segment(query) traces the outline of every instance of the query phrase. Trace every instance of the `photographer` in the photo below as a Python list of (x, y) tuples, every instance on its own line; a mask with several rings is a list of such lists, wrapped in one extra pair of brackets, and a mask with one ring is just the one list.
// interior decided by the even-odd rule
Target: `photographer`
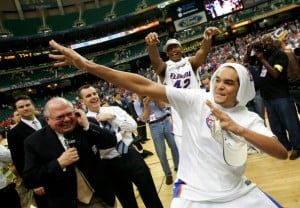
[(256, 57), (262, 66), (260, 74), (261, 83), (260, 88), (262, 97), (267, 110), (270, 127), (277, 137), (287, 150), (293, 150), (289, 158), (294, 160), (300, 157), (300, 125), (295, 106), (290, 96), (289, 89), (287, 72), (289, 60), (287, 55), (275, 44), (275, 42), (269, 34), (267, 34), (262, 37), (261, 44), (257, 44), (254, 46)]
[(243, 59), (243, 64), (247, 67), (251, 74), (254, 81), (255, 89), (255, 94), (256, 92), (254, 99), (248, 102), (247, 106), (249, 110), (255, 112), (264, 120), (265, 120), (265, 108), (261, 94), (260, 90), (261, 80), (260, 74), (261, 72), (262, 66), (261, 62), (257, 59), (256, 55), (256, 51), (263, 51), (262, 48), (260, 40), (259, 42), (255, 42), (254, 44), (249, 44), (247, 47), (246, 53)]

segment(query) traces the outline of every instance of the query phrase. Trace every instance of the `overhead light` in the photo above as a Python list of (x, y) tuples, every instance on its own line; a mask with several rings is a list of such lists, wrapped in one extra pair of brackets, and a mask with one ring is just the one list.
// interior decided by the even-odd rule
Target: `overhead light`
[(4, 38), (2, 39), (6, 38), (13, 37), (13, 33), (6, 29), (2, 28), (1, 30), (0, 28), (0, 38)]
[(73, 25), (73, 28), (79, 28), (85, 26), (86, 24), (84, 21), (79, 19), (80, 20), (76, 20)]
[(39, 27), (38, 32), (40, 34), (47, 34), (52, 32), (52, 30), (49, 26), (45, 25), (43, 25)]

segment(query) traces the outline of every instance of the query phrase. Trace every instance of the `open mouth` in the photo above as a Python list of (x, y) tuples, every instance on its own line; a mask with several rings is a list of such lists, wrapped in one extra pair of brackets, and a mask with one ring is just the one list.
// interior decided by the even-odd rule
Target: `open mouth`
[(68, 121), (65, 121), (61, 126), (61, 128), (65, 130), (69, 130), (73, 128), (72, 122)]
[(89, 102), (92, 104), (98, 104), (99, 103), (99, 99), (97, 98), (93, 99)]

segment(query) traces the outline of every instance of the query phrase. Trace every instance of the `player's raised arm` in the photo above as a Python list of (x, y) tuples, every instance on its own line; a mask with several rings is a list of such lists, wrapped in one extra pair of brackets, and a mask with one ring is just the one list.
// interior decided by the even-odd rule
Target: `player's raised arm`
[(63, 46), (59, 44), (52, 39), (49, 43), (50, 46), (55, 49), (60, 53), (59, 55), (53, 54), (49, 54), (49, 57), (55, 60), (54, 66), (59, 67), (70, 65), (72, 65), (78, 69), (84, 71), (88, 72), (107, 81), (111, 82), (116, 85), (120, 86), (126, 89), (137, 93), (141, 95), (146, 95), (151, 97), (155, 99), (159, 99), (168, 102), (166, 94), (165, 86), (158, 84), (139, 75), (131, 73), (119, 71), (102, 65), (97, 64), (89, 60), (82, 56), (72, 49)]

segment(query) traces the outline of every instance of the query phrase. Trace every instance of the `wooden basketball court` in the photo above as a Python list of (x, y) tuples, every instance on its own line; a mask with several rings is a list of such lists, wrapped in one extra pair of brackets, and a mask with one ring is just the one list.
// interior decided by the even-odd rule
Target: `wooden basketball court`
[[(300, 159), (292, 161), (290, 160), (278, 160), (267, 155), (257, 153), (257, 154), (248, 155), (248, 162), (246, 174), (247, 177), (279, 202), (286, 208), (300, 208)], [(165, 185), (165, 178), (157, 156), (156, 156), (152, 140), (150, 140), (143, 145), (145, 149), (152, 151), (155, 154), (144, 159), (150, 168), (161, 200), (165, 208), (169, 208), (172, 198), (172, 185)], [(137, 191), (136, 195), (140, 208), (144, 208), (145, 207)], [(168, 150), (169, 165), (173, 166), (169, 149)], [(176, 172), (173, 172), (174, 181), (176, 176)], [(148, 133), (148, 137), (150, 137), (151, 133)]]

